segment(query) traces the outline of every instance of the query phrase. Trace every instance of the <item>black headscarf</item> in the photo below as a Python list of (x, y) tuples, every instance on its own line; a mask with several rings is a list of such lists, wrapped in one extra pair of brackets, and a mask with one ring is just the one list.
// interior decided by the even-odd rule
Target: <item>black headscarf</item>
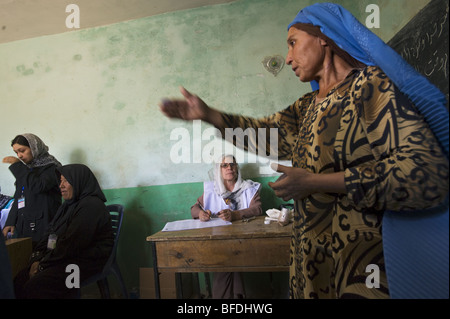
[(57, 231), (62, 232), (67, 226), (67, 222), (71, 217), (69, 213), (71, 206), (87, 196), (93, 196), (97, 197), (104, 202), (106, 202), (106, 198), (95, 176), (89, 168), (82, 164), (70, 164), (61, 167), (57, 167), (55, 171), (59, 184), (61, 176), (62, 174), (73, 188), (73, 197), (69, 200), (65, 200), (61, 206), (60, 206), (47, 231), (51, 233)]
[(56, 168), (56, 172), (58, 180), (59, 182), (62, 174), (71, 185), (73, 189), (73, 198), (64, 202), (70, 205), (88, 196), (95, 196), (99, 198), (104, 202), (106, 202), (106, 198), (95, 176), (90, 169), (86, 166), (82, 164), (71, 164)]

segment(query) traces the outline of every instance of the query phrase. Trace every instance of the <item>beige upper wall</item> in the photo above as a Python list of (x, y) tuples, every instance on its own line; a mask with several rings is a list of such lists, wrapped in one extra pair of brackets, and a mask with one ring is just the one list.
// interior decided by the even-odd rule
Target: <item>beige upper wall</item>
[(210, 5), (232, 2), (236, 0), (0, 0), (0, 43), (8, 42), (42, 36), (67, 32), (73, 30), (67, 28), (65, 23), (67, 16), (71, 13), (66, 13), (66, 6), (70, 4), (76, 4), (80, 9), (80, 29), (88, 28), (116, 23), (164, 13), (200, 7)]
[[(62, 164), (83, 163), (92, 169), (104, 189), (112, 189), (205, 181), (209, 179), (210, 160), (223, 151), (222, 140), (211, 137), (210, 125), (204, 123), (200, 125), (168, 119), (161, 114), (158, 105), (163, 97), (181, 96), (177, 87), (183, 85), (213, 107), (228, 112), (258, 117), (271, 114), (285, 108), (311, 89), (309, 83), (301, 83), (288, 65), (276, 77), (265, 70), (262, 61), (269, 56), (287, 54), (286, 27), (299, 9), (317, 0), (239, 0), (228, 3), (183, 10), (73, 31), (0, 44), (0, 108), (3, 121), (0, 137), (0, 156), (14, 155), (10, 144), (15, 135), (28, 132), (38, 135), (50, 147), (50, 151)], [(381, 10), (379, 29), (373, 31), (387, 42), (427, 4), (429, 0), (333, 0), (351, 10), (360, 21), (366, 21), (366, 5), (378, 4)], [(3, 194), (13, 195), (14, 191), (14, 177), (3, 163), (0, 167), (0, 184)], [(256, 173), (248, 176), (256, 177), (260, 168), (268, 168), (267, 163), (252, 159), (248, 155), (241, 163), (251, 163)], [(187, 150), (182, 152), (185, 163), (179, 163), (172, 159), (181, 146)], [(99, 11), (98, 19), (109, 14)], [(219, 146), (217, 152), (210, 146)]]

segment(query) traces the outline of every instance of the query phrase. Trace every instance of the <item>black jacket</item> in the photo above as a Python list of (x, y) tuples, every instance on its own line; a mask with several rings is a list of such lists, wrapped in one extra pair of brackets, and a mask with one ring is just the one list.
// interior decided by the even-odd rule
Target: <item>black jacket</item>
[[(16, 190), (14, 196), (14, 202), (9, 213), (5, 226), (15, 226), (18, 237), (32, 237), (32, 242), (37, 242), (42, 239), (45, 231), (55, 214), (61, 204), (61, 194), (59, 188), (58, 182), (55, 176), (56, 164), (51, 164), (30, 169), (20, 161), (9, 166), (9, 168), (16, 180)], [(18, 204), (19, 200), (22, 195), (22, 188), (25, 199), (25, 207), (19, 209)]]
[[(102, 267), (110, 255), (113, 244), (113, 236), (110, 215), (106, 208), (105, 204), (97, 197), (90, 196), (82, 199), (71, 205), (64, 211), (57, 215), (54, 221), (48, 229), (44, 239), (39, 242), (35, 249), (35, 255), (40, 262), (41, 270), (56, 264), (66, 264), (75, 263), (82, 267), (82, 265), (95, 266)], [(51, 234), (57, 234), (56, 246), (54, 250), (47, 250), (48, 237)]]

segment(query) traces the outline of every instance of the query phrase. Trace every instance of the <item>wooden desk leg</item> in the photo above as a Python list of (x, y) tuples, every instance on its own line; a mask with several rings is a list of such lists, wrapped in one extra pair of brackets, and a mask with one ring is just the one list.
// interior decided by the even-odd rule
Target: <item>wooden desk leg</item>
[(156, 244), (157, 243), (153, 242), (151, 243), (152, 247), (153, 261), (154, 275), (155, 295), (156, 299), (161, 299), (160, 290), (159, 274), (158, 267), (157, 259)]
[(183, 293), (182, 282), (182, 278), (181, 273), (175, 273), (176, 283), (176, 289), (177, 299), (183, 299)]

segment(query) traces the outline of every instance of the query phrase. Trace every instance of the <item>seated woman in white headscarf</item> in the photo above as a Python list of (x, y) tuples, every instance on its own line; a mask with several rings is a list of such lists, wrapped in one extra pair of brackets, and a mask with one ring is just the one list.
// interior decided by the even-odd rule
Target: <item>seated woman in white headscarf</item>
[[(262, 214), (260, 194), (260, 184), (250, 180), (242, 180), (241, 173), (239, 167), (233, 155), (224, 155), (216, 164), (214, 168), (214, 181), (204, 182), (204, 193), (191, 208), (191, 214), (193, 218), (203, 221), (207, 221), (212, 217), (216, 216), (226, 221), (232, 221), (257, 216)], [(214, 273), (214, 277), (212, 295), (213, 299), (224, 299), (241, 298), (245, 296), (245, 290), (240, 273)]]

